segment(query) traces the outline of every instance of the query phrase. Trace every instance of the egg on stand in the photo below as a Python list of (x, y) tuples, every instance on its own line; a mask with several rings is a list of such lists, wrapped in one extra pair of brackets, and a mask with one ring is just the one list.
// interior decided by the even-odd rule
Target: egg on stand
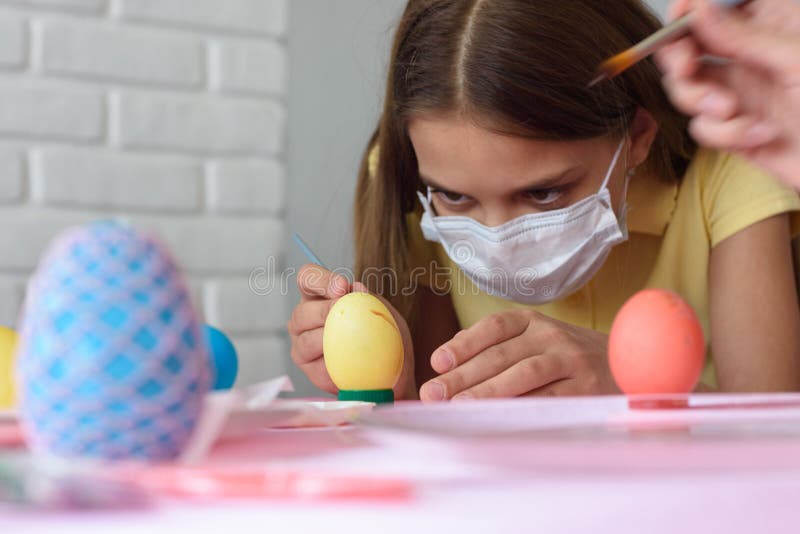
[(333, 382), (339, 389), (338, 399), (384, 403), (391, 403), (394, 399), (393, 388), (399, 377), (403, 366), (403, 342), (399, 329), (390, 311), (377, 297), (364, 292), (354, 292), (340, 298), (332, 307), (325, 322), (323, 334), (323, 349), (325, 366)]
[(705, 361), (705, 343), (702, 327), (692, 308), (679, 296), (673, 292), (660, 289), (647, 289), (637, 293), (626, 302), (616, 315), (609, 336), (608, 353), (610, 369), (620, 390), (629, 396), (632, 407), (688, 407), (688, 396), (698, 383)]

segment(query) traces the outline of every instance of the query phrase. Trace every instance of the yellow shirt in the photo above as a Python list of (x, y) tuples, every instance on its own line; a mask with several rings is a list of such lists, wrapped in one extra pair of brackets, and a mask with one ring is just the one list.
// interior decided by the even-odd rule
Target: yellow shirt
[[(516, 303), (479, 291), (451, 261), (440, 245), (424, 240), (419, 227), (419, 213), (412, 214), (408, 220), (412, 251), (417, 265), (428, 266), (433, 262), (446, 276), (439, 276), (433, 285), (439, 289), (448, 288), (461, 328), (467, 328), (489, 314), (516, 308), (530, 308), (561, 321), (607, 333), (618, 310), (629, 297), (643, 288), (668, 288), (681, 295), (695, 310), (701, 322), (707, 341), (709, 337), (709, 294), (708, 274), (710, 251), (715, 245), (744, 228), (776, 214), (792, 212), (792, 236), (800, 232), (800, 197), (738, 157), (709, 150), (699, 150), (679, 185), (647, 176), (634, 176), (629, 186), (628, 201), (628, 240), (612, 249), (604, 265), (586, 286), (564, 299), (543, 305), (533, 306)], [(703, 381), (716, 384), (709, 356)]]

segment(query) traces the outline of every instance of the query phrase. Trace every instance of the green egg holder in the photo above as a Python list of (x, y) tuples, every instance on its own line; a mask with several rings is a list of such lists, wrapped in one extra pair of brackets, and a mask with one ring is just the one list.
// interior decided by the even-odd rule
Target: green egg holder
[(372, 402), (378, 404), (389, 404), (394, 402), (394, 394), (392, 389), (380, 389), (376, 390), (340, 390), (338, 394), (338, 400), (343, 401), (353, 401)]

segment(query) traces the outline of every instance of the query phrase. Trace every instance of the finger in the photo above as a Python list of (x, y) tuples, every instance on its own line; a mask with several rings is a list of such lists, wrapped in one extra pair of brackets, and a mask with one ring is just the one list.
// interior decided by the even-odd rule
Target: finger
[(739, 116), (726, 120), (722, 120), (701, 115), (693, 119), (690, 123), (689, 130), (692, 135), (699, 143), (712, 148), (731, 150), (750, 149), (767, 144), (775, 140), (779, 134), (778, 128), (749, 116)]
[(293, 361), (298, 365), (302, 365), (323, 358), (323, 328), (319, 328), (305, 331), (298, 335), (292, 337), (291, 356)]
[(306, 331), (322, 327), (325, 323), (331, 308), (338, 300), (328, 299), (330, 300), (313, 300), (302, 302), (294, 308), (292, 315), (287, 326), (290, 335), (298, 335)]
[(698, 70), (700, 53), (696, 44), (692, 38), (684, 38), (670, 44), (657, 52), (656, 57), (660, 68), (667, 74), (674, 77), (681, 78), (689, 77), (695, 74)]
[(530, 341), (524, 336), (518, 336), (488, 348), (463, 364), (423, 385), (420, 390), (420, 399), (428, 401), (435, 401), (448, 399), (464, 391), (501, 373), (526, 358), (531, 356), (530, 347)]
[(334, 394), (338, 393), (338, 389), (331, 379), (324, 364), (324, 361), (321, 360), (298, 366), (301, 370), (317, 388), (329, 393)]
[(800, 45), (796, 36), (760, 28), (748, 22), (747, 17), (738, 10), (721, 8), (706, 0), (699, 0), (692, 26), (693, 35), (709, 52), (733, 58), (754, 65), (770, 69), (781, 74), (797, 70), (797, 66), (800, 61)]
[(692, 4), (692, 0), (674, 0), (669, 6), (667, 14), (669, 21), (673, 20), (683, 15), (690, 10)]
[(554, 381), (544, 386), (528, 392), (523, 395), (525, 396), (536, 397), (536, 396), (545, 397), (551, 397), (574, 396), (585, 395), (588, 393), (582, 392), (577, 386), (575, 378), (562, 378), (564, 379)]
[(452, 399), (457, 400), (475, 398), (492, 398), (520, 396), (566, 378), (564, 360), (556, 355), (541, 355), (527, 358), (517, 363), (501, 373), (462, 392)]
[(370, 293), (370, 292), (366, 285), (356, 280), (353, 284), (352, 288), (353, 292), (357, 292)]
[(714, 83), (709, 81), (678, 79), (667, 75), (663, 80), (664, 86), (674, 106), (685, 114), (692, 115), (704, 114), (721, 119), (732, 118), (739, 110), (738, 99), (729, 91)]
[(471, 327), (456, 334), (452, 339), (435, 350), (431, 356), (431, 365), (436, 372), (443, 373), (450, 371), (481, 352), (492, 346), (497, 345), (507, 340), (518, 336), (525, 331), (528, 326), (530, 319), (529, 315), (522, 313), (507, 312), (488, 316)]
[(327, 270), (320, 266), (315, 264), (306, 264), (300, 270), (298, 274), (297, 283), (302, 297), (307, 300), (313, 298), (336, 298), (346, 295), (350, 289), (350, 285), (347, 279), (340, 275)]
[(655, 52), (654, 56), (657, 66), (664, 76), (668, 75), (675, 76), (675, 72), (679, 69), (678, 65), (680, 61), (679, 53), (675, 48), (677, 42), (664, 45)]

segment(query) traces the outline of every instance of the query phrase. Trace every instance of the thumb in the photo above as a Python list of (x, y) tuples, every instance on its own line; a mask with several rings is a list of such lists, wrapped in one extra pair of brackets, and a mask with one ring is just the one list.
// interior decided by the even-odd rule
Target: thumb
[(352, 292), (357, 292), (370, 293), (370, 292), (366, 285), (358, 281), (354, 281), (352, 285)]
[(722, 8), (709, 0), (699, 0), (694, 15), (692, 26), (693, 35), (710, 53), (721, 55), (780, 74), (784, 74), (797, 66), (800, 61), (800, 39), (796, 36), (787, 36), (775, 31), (771, 32), (757, 27), (747, 20), (747, 16), (738, 10)]

